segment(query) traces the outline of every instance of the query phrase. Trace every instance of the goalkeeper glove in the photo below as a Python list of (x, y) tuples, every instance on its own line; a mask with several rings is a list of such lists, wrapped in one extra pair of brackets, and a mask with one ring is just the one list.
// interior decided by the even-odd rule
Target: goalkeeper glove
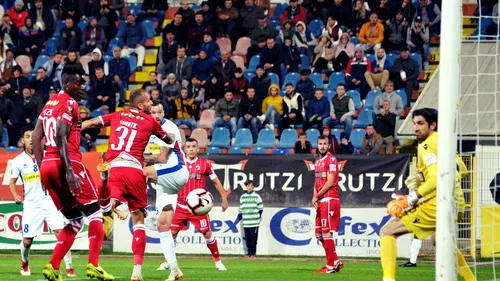
[(398, 217), (408, 208), (414, 206), (419, 199), (416, 193), (417, 192), (412, 192), (408, 195), (401, 195), (393, 193), (391, 197), (395, 200), (393, 200), (387, 204), (387, 212), (389, 215)]
[(421, 182), (418, 176), (411, 175), (407, 177), (404, 183), (411, 192), (416, 191), (419, 187), (421, 184)]

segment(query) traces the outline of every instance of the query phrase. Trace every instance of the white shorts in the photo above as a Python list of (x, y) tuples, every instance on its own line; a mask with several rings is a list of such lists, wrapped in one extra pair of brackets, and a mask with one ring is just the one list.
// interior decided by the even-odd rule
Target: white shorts
[(45, 220), (51, 230), (64, 229), (64, 218), (61, 212), (58, 211), (50, 197), (46, 197), (42, 201), (35, 204), (25, 203), (23, 207), (22, 226), (22, 234), (23, 238), (33, 238), (38, 236), (42, 234)]
[(170, 167), (166, 164), (155, 164), (154, 167), (157, 172), (156, 197), (156, 202), (157, 212), (162, 210), (166, 205), (171, 205), (175, 208), (177, 199), (177, 195), (182, 188), (184, 187), (188, 180), (189, 174), (187, 167), (182, 165)]

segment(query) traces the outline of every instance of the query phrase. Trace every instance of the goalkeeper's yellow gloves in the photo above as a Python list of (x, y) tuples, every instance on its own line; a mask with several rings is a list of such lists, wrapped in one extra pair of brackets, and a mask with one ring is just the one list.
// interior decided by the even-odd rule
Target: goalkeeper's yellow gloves
[(419, 177), (414, 175), (409, 175), (411, 176), (408, 176), (404, 182), (404, 183), (411, 192), (418, 190), (418, 189), (421, 184), (421, 182)]
[(407, 209), (413, 206), (417, 203), (419, 199), (415, 191), (413, 191), (409, 193), (411, 194), (406, 195), (402, 195), (393, 193), (391, 196), (394, 200), (393, 200), (387, 204), (387, 213), (392, 216), (398, 217)]

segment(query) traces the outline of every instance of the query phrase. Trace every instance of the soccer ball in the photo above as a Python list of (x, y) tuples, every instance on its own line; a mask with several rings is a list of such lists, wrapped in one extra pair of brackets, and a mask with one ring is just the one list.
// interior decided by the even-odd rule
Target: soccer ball
[(200, 216), (204, 215), (210, 212), (213, 206), (213, 197), (210, 192), (200, 188), (201, 189), (196, 189), (190, 192), (187, 197), (186, 201), (188, 209), (192, 214)]

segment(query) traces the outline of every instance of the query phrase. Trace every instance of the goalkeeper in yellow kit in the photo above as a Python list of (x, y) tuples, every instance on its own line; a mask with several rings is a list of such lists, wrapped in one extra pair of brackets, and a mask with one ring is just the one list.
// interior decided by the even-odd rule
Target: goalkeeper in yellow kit
[[(388, 213), (396, 218), (389, 222), (383, 232), (380, 244), (381, 261), (383, 270), (383, 281), (396, 281), (396, 257), (397, 253), (396, 244), (396, 238), (407, 233), (412, 233), (420, 239), (424, 239), (435, 233), (436, 225), (436, 193), (437, 171), (437, 141), (438, 137), (437, 132), (437, 118), (438, 114), (435, 109), (427, 108), (415, 110), (412, 115), (414, 126), (415, 135), (421, 142), (418, 149), (418, 163), (419, 179), (415, 178), (410, 181), (406, 181), (407, 185), (417, 188), (415, 191), (411, 191), (409, 195), (395, 195), (393, 200), (387, 206)], [(458, 268), (458, 272), (467, 281), (476, 281), (463, 256), (460, 251), (456, 249)], [(461, 174), (457, 171), (457, 180)], [(459, 188), (459, 182), (457, 184)]]

